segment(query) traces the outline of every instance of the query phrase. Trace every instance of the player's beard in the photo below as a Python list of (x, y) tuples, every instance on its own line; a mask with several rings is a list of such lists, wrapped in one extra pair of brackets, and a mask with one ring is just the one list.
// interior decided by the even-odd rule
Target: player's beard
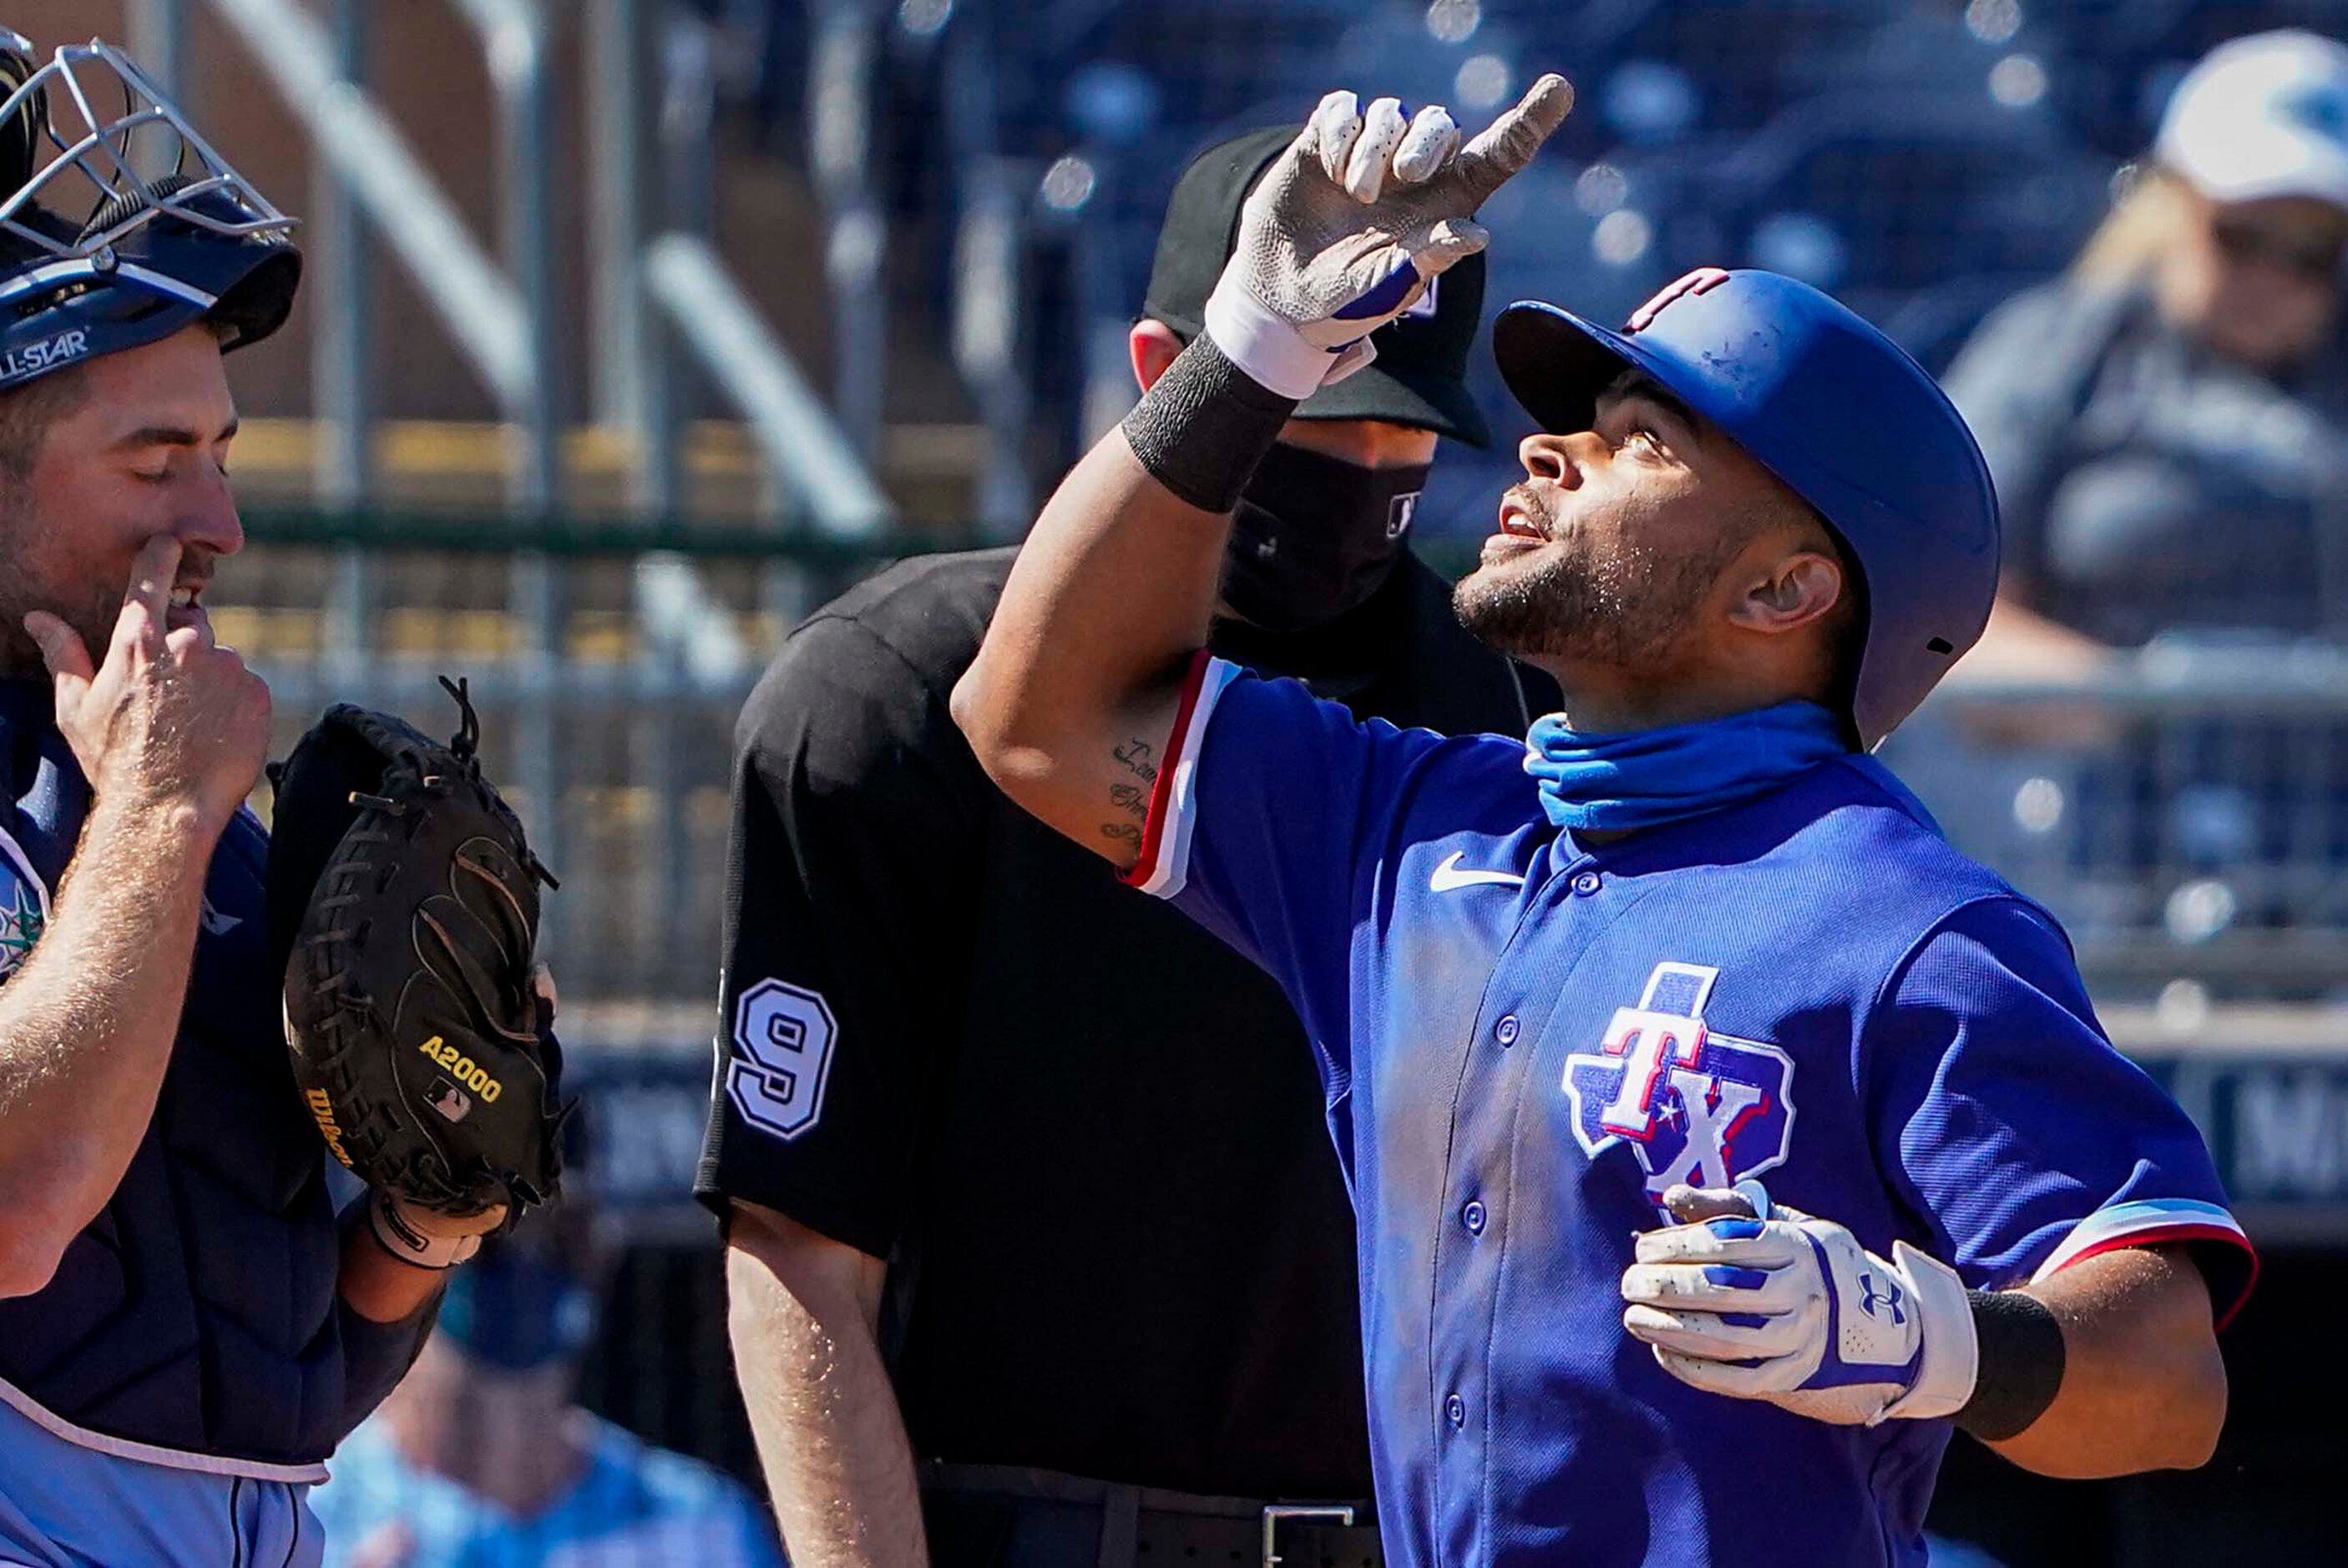
[(1698, 554), (1669, 554), (1643, 544), (1626, 530), (1600, 540), (1579, 529), (1559, 530), (1532, 492), (1512, 491), (1551, 541), (1529, 555), (1471, 572), (1454, 588), (1454, 611), (1466, 630), (1500, 653), (1545, 666), (1595, 665), (1634, 672), (1657, 672), (1669, 665), (1674, 645), (1687, 637), (1723, 565), (1741, 546), (1727, 537)]
[(23, 627), (23, 616), (31, 610), (44, 610), (62, 619), (80, 637), (94, 665), (103, 661), (121, 612), (123, 583), (91, 583), (79, 593), (62, 593), (57, 585), (33, 581), (23, 565), (29, 556), (26, 542), (40, 521), (29, 515), (20, 494), (12, 498), (7, 481), (0, 479), (0, 677), (45, 675), (46, 668), (38, 648)]

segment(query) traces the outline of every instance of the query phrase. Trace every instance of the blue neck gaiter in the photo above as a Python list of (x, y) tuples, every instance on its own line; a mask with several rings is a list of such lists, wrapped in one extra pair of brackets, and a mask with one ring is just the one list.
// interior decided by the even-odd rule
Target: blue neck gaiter
[(1526, 770), (1537, 782), (1550, 822), (1570, 830), (1614, 831), (1646, 828), (1719, 810), (1759, 795), (1847, 752), (1835, 716), (1818, 704), (1799, 700), (1694, 724), (1609, 735), (1580, 733), (1568, 727), (1560, 714), (1537, 719), (1529, 734)]

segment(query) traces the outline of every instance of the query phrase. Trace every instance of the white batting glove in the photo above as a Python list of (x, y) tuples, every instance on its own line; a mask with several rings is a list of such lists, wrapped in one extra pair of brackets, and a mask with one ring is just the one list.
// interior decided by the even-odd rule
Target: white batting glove
[(1684, 1383), (1727, 1397), (1766, 1400), (1799, 1415), (1835, 1424), (1872, 1426), (1887, 1418), (1931, 1418), (1953, 1415), (1972, 1398), (1977, 1369), (1977, 1338), (1965, 1287), (1955, 1270), (1900, 1241), (1890, 1263), (1864, 1249), (1846, 1227), (1772, 1203), (1761, 1183), (1746, 1181), (1733, 1190), (1670, 1189), (1664, 1204), (1683, 1223), (1639, 1236), (1634, 1264), (1622, 1276), (1625, 1328), (1653, 1348), (1660, 1364)]
[(1448, 110), (1431, 105), (1406, 121), (1395, 98), (1377, 98), (1362, 112), (1352, 91), (1327, 94), (1297, 139), (1268, 169), (1245, 202), (1233, 251), (1205, 308), (1206, 332), (1236, 367), (1280, 396), (1300, 400), (1370, 361), (1369, 334), (1406, 311), (1431, 278), (1487, 244), (1489, 235), (1471, 216), (1492, 192), (1527, 164), (1572, 107), (1572, 90), (1562, 77), (1548, 74), (1464, 149)]
[(448, 1270), (471, 1259), (479, 1249), (483, 1236), (502, 1227), (507, 1212), (505, 1205), (495, 1205), (479, 1215), (458, 1217), (444, 1215), (377, 1190), (369, 1194), (368, 1220), (376, 1241), (394, 1256), (415, 1266), (431, 1270)]

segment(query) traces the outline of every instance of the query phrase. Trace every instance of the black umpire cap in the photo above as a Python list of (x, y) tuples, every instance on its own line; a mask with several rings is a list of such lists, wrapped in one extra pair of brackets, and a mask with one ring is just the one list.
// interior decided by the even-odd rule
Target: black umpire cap
[[(1308, 419), (1373, 419), (1426, 429), (1480, 449), (1489, 444), (1489, 429), (1466, 383), (1467, 361), (1478, 327), (1485, 282), (1485, 258), (1478, 253), (1442, 273), (1408, 313), (1374, 334), (1376, 355), (1371, 364), (1336, 385), (1318, 391), (1298, 407), (1294, 417)], [(1178, 180), (1161, 227), (1142, 314), (1164, 323), (1188, 340), (1202, 331), (1204, 306), (1231, 253), (1245, 196), (1273, 159), (1296, 138), (1301, 126), (1259, 129), (1215, 145), (1195, 158)]]

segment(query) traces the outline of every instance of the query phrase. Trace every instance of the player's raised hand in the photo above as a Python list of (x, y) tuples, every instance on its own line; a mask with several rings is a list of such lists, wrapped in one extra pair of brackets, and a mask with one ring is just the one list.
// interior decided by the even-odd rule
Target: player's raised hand
[(1369, 362), (1369, 334), (1405, 311), (1430, 280), (1489, 241), (1472, 216), (1491, 193), (1526, 165), (1569, 114), (1574, 93), (1562, 77), (1540, 77), (1519, 101), (1465, 146), (1447, 109), (1432, 105), (1406, 119), (1396, 99), (1381, 97), (1363, 110), (1354, 92), (1325, 96), (1299, 136), (1267, 170), (1244, 205), (1233, 253), (1205, 310), (1207, 331), (1226, 356), (1258, 382), (1286, 397), (1301, 398)]
[(266, 686), (232, 650), (217, 645), (202, 612), (174, 612), (170, 599), (183, 553), (180, 540), (167, 533), (149, 540), (139, 553), (104, 661), (95, 664), (80, 636), (58, 616), (36, 610), (25, 616), (26, 630), (37, 645), (53, 680), (57, 723), (98, 798), (125, 798), (144, 805), (192, 807), (200, 822), (213, 831), (223, 826), (257, 782), (269, 746), (271, 707)]

